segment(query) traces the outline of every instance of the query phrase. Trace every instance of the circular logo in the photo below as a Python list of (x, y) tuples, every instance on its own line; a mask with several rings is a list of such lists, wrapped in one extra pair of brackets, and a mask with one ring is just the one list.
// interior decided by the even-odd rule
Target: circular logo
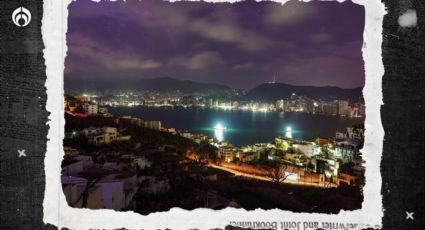
[(31, 14), (29, 10), (23, 7), (18, 7), (20, 8), (15, 9), (12, 15), (12, 20), (14, 23), (16, 25), (20, 27), (24, 27), (28, 25), (30, 23), (31, 19)]

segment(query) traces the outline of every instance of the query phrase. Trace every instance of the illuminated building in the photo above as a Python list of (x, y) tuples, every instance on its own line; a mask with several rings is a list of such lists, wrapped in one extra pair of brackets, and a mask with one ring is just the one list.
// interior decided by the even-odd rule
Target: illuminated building
[(339, 100), (338, 103), (338, 115), (343, 116), (349, 115), (348, 113), (349, 109), (348, 102), (347, 100)]
[(102, 144), (106, 144), (111, 142), (117, 140), (118, 133), (116, 128), (114, 127), (105, 127), (99, 128), (92, 127), (81, 130), (83, 131), (81, 132), (88, 138), (88, 142), (97, 145)]
[(285, 106), (285, 101), (283, 100), (277, 100), (276, 103), (275, 108), (276, 106), (276, 110), (283, 111), (284, 111), (284, 106), (285, 108), (284, 104)]
[(88, 115), (90, 115), (97, 114), (98, 112), (98, 108), (97, 104), (95, 104), (90, 102), (86, 102), (83, 104), (83, 108)]
[(98, 113), (101, 114), (108, 114), (108, 109), (105, 107), (98, 107)]
[(161, 126), (161, 121), (144, 121), (144, 123), (143, 127), (150, 129), (156, 130), (160, 130), (162, 125)]
[(84, 94), (80, 96), (74, 96), (74, 97), (82, 102), (89, 102), (91, 98), (89, 98), (91, 97), (85, 94)]
[(210, 108), (213, 108), (214, 106), (214, 102), (212, 98), (208, 98), (207, 101), (206, 106)]

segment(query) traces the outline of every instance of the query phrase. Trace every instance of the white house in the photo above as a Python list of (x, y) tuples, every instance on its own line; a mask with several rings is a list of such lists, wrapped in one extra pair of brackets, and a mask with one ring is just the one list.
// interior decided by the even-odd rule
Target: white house
[(103, 127), (99, 128), (91, 127), (89, 128), (83, 129), (82, 132), (88, 139), (89, 143), (96, 144), (96, 145), (101, 144), (106, 144), (117, 140), (118, 134), (117, 128), (113, 127)]
[(93, 103), (88, 102), (84, 102), (86, 103), (83, 103), (83, 108), (88, 115), (90, 115), (97, 114), (98, 112), (98, 105)]

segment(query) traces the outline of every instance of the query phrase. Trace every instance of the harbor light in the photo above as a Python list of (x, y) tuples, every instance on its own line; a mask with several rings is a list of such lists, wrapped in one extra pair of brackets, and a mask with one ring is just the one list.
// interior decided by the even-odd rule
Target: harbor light
[(217, 125), (213, 128), (216, 130), (225, 130), (225, 126), (224, 128), (221, 123), (217, 123), (219, 124), (215, 124)]
[(220, 142), (224, 140), (224, 131), (226, 130), (226, 126), (225, 128), (221, 123), (217, 123), (214, 127), (214, 134), (216, 139)]
[(285, 137), (287, 138), (291, 138), (292, 140), (292, 129), (289, 125), (288, 127), (286, 127)]

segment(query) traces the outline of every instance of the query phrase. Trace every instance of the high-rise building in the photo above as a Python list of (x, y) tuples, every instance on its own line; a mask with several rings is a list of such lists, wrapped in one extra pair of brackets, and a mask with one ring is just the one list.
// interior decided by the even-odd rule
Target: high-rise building
[(238, 109), (239, 107), (239, 103), (237, 101), (233, 101), (235, 102), (232, 102), (232, 109)]
[(207, 101), (207, 107), (211, 108), (214, 107), (213, 100), (212, 98), (208, 98)]
[(282, 111), (284, 110), (285, 102), (285, 101), (281, 99), (282, 100), (277, 100), (276, 103), (276, 110)]
[(332, 115), (338, 115), (338, 114), (339, 110), (338, 112), (339, 106), (338, 105), (338, 101), (334, 101), (332, 104)]
[(87, 114), (91, 115), (93, 114), (97, 114), (98, 112), (98, 108), (97, 104), (95, 104), (90, 102), (86, 102), (83, 104), (83, 108)]
[(346, 116), (348, 111), (348, 101), (346, 100), (339, 100), (338, 103), (338, 115), (342, 116)]

